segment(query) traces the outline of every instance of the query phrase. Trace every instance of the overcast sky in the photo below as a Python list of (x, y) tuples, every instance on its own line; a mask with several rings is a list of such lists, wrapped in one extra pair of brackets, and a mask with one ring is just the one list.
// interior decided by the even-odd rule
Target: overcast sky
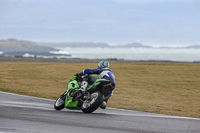
[(140, 42), (144, 44), (161, 45), (187, 45), (200, 44), (200, 0), (0, 0), (0, 39), (5, 39), (12, 38), (36, 41), (59, 42), (65, 41), (67, 42), (71, 41), (98, 42), (104, 42), (112, 44), (122, 44), (134, 42)]

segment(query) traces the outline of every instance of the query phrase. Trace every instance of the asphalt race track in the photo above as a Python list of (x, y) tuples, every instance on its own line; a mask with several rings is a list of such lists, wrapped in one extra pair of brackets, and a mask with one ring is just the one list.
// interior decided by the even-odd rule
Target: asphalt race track
[(0, 133), (64, 133), (124, 133), (128, 132), (133, 133), (200, 133), (200, 119), (196, 118), (181, 117), (156, 114), (134, 111), (124, 110), (118, 109), (108, 108), (104, 110), (100, 109), (91, 114), (85, 114), (80, 111), (70, 110), (65, 109), (61, 111), (56, 111), (53, 107), (54, 101), (52, 100), (19, 95), (4, 92), (0, 92)]

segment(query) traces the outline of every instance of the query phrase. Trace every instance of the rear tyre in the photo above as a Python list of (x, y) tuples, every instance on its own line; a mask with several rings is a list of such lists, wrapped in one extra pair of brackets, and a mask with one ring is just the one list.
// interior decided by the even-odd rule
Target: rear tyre
[(64, 93), (56, 100), (54, 104), (54, 108), (57, 110), (60, 110), (64, 108), (65, 104), (66, 94), (65, 93), (67, 92)]
[(93, 93), (92, 92), (90, 100), (85, 100), (82, 105), (81, 108), (84, 113), (91, 113), (95, 111), (102, 103), (103, 102), (103, 98), (102, 94), (98, 91), (97, 91)]

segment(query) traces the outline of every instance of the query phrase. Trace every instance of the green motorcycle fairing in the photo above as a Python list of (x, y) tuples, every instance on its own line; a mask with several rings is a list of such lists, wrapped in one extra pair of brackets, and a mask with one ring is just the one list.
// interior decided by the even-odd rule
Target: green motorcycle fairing
[(76, 79), (76, 76), (73, 76), (70, 80), (69, 84), (68, 85), (68, 89), (66, 93), (65, 107), (71, 109), (79, 109), (78, 105), (77, 107), (79, 101), (73, 101), (73, 97), (70, 96), (70, 92), (75, 89), (78, 89), (79, 87), (79, 85)]
[(100, 80), (101, 81), (106, 79), (97, 79), (92, 85), (88, 85), (87, 91), (91, 90), (92, 88), (100, 84)]
[[(78, 83), (76, 79), (76, 76), (73, 76), (70, 80), (69, 84), (68, 85), (68, 89), (66, 93), (65, 107), (71, 109), (80, 109), (80, 107), (78, 107), (78, 105), (79, 101), (73, 101), (73, 97), (70, 96), (70, 92), (75, 89), (79, 89), (80, 88)], [(105, 80), (103, 79), (97, 79), (92, 85), (88, 85), (87, 91), (91, 90), (91, 89), (97, 85), (101, 84), (100, 83), (99, 81)]]

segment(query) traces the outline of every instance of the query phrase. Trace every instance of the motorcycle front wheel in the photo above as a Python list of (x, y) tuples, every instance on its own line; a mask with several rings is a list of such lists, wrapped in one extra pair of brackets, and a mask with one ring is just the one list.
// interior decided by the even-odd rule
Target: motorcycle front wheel
[(84, 113), (91, 113), (95, 111), (102, 103), (103, 102), (103, 98), (102, 94), (98, 91), (95, 92), (91, 94), (91, 98), (89, 100), (85, 100), (82, 105), (81, 108)]
[(54, 107), (56, 110), (60, 110), (64, 108), (65, 104), (66, 94), (65, 93), (67, 92), (65, 92), (55, 101), (54, 106)]

